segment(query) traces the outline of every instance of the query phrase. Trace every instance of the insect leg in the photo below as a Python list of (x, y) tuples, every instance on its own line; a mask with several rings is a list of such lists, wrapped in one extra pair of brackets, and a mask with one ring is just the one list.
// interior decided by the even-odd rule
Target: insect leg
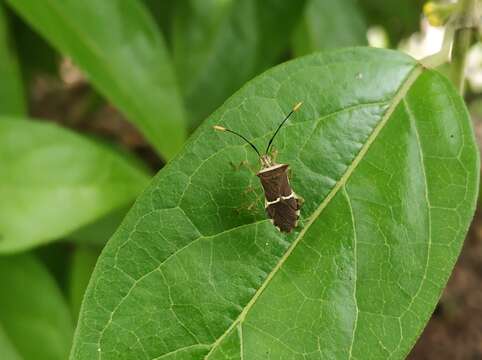
[(304, 198), (303, 198), (299, 196), (297, 196), (297, 198), (298, 208), (302, 208), (301, 207), (305, 201)]
[(287, 175), (289, 180), (292, 180), (293, 176), (293, 172), (291, 168), (288, 168), (288, 170)]
[[(255, 209), (259, 203), (262, 198), (264, 198), (264, 194), (257, 194), (254, 200), (250, 202), (242, 204), (238, 209), (237, 207), (236, 211), (239, 213), (243, 211), (243, 210), (247, 211), (251, 211)], [(251, 187), (245, 190), (245, 193), (254, 192), (257, 190)]]
[(254, 192), (256, 192), (256, 189), (252, 186), (251, 185), (247, 187), (243, 192), (243, 194), (248, 194)]
[(271, 155), (270, 153), (271, 159), (272, 159), (274, 163), (276, 163), (276, 159), (278, 155), (278, 151), (277, 149), (273, 147), (271, 151)]
[(239, 171), (243, 168), (244, 168), (248, 169), (251, 173), (256, 174), (257, 170), (252, 166), (251, 165), (247, 160), (244, 160), (239, 163), (240, 164), (235, 164), (235, 163), (231, 161), (229, 162), (232, 167), (234, 171)]

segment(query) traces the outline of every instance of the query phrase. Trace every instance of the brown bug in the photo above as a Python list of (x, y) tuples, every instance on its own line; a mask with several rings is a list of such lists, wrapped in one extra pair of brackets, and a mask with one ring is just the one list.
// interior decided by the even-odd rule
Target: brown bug
[(218, 125), (213, 126), (215, 130), (233, 133), (241, 138), (246, 142), (256, 151), (261, 163), (261, 170), (256, 174), (259, 178), (264, 191), (265, 199), (265, 208), (268, 216), (277, 229), (283, 232), (289, 233), (297, 226), (302, 200), (292, 189), (290, 184), (288, 174), (289, 164), (276, 164), (269, 152), (274, 139), (281, 128), (291, 115), (299, 109), (302, 104), (301, 102), (294, 106), (290, 112), (282, 121), (269, 141), (265, 153), (261, 154), (254, 144), (247, 139), (242, 135), (234, 131)]

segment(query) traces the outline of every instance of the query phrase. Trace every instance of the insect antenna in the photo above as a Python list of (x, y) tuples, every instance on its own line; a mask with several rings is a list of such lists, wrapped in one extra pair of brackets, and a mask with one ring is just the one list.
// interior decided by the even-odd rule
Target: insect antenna
[(269, 151), (273, 141), (276, 136), (281, 128), (291, 115), (299, 109), (303, 103), (301, 101), (294, 106), (290, 112), (283, 120), (278, 127), (273, 135), (269, 141), (266, 149), (265, 154), (268, 154)]
[(218, 125), (216, 125), (212, 127), (218, 131), (229, 132), (238, 136), (241, 138), (251, 146), (256, 152), (261, 159), (261, 155), (259, 151), (256, 147), (255, 145), (242, 135), (234, 131)]

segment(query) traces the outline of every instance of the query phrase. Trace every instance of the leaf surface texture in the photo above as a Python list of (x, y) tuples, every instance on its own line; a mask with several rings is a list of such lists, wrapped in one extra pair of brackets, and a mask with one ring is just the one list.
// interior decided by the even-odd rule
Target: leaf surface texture
[[(436, 72), (422, 69), (412, 58), (393, 51), (360, 48), (313, 55), (283, 64), (252, 80), (220, 107), (194, 134), (180, 155), (164, 168), (134, 206), (101, 255), (85, 296), (71, 359), (350, 359), (402, 359), (407, 354), (434, 308), (457, 257), (474, 210), (478, 183), (478, 154), (465, 105), (448, 81)], [(289, 164), (293, 170), (292, 186), (305, 200), (301, 215), (302, 227), (288, 236), (278, 232), (265, 217), (262, 200), (251, 212), (243, 208), (257, 197), (245, 189), (250, 186), (262, 193), (257, 177), (248, 170), (233, 171), (230, 162), (258, 163), (254, 152), (238, 138), (211, 130), (215, 123), (240, 132), (263, 148), (283, 117), (298, 100), (305, 103), (275, 139), (279, 162)]]

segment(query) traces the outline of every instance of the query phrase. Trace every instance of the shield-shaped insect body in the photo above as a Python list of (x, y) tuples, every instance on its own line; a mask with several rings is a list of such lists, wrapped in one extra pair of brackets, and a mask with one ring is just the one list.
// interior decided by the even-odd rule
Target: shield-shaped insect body
[(299, 109), (302, 103), (297, 103), (289, 113), (282, 121), (269, 141), (265, 153), (261, 155), (256, 146), (242, 135), (234, 131), (218, 125), (214, 126), (214, 129), (232, 133), (240, 137), (250, 145), (255, 150), (259, 157), (261, 164), (261, 170), (256, 174), (259, 178), (264, 191), (265, 199), (265, 207), (267, 215), (278, 230), (288, 233), (292, 231), (297, 225), (299, 217), (301, 204), (301, 200), (295, 193), (291, 187), (288, 174), (289, 164), (279, 164), (275, 163), (269, 154), (270, 149), (274, 139), (281, 128), (291, 115)]

